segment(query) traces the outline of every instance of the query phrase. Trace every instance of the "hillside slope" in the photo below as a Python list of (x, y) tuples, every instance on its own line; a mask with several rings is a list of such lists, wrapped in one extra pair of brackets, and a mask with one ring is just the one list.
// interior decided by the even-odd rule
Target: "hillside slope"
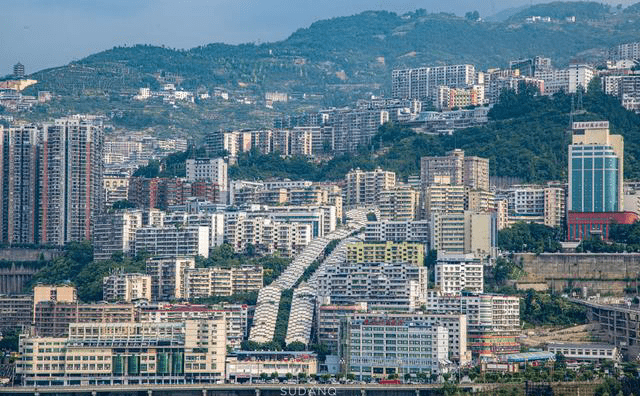
[[(477, 22), (447, 14), (428, 14), (423, 10), (401, 15), (389, 12), (365, 12), (352, 16), (319, 21), (306, 28), (298, 30), (285, 40), (276, 43), (234, 45), (212, 44), (187, 50), (179, 50), (143, 45), (113, 48), (62, 67), (41, 71), (32, 76), (41, 82), (34, 88), (63, 94), (128, 92), (143, 86), (157, 87), (159, 73), (173, 73), (180, 76), (184, 88), (223, 86), (233, 88), (241, 86), (258, 93), (270, 90), (293, 92), (321, 92), (337, 89), (355, 93), (389, 93), (390, 71), (397, 67), (466, 62), (474, 64), (481, 68), (505, 66), (510, 59), (538, 55), (550, 56), (557, 65), (567, 64), (576, 54), (591, 50), (601, 50), (619, 43), (640, 40), (640, 17), (636, 12), (615, 13), (598, 3), (583, 2), (569, 3), (556, 2), (524, 9), (504, 22)], [(572, 9), (577, 16), (577, 23), (556, 22), (528, 24), (522, 22), (526, 16), (543, 14), (558, 17), (570, 15)]]

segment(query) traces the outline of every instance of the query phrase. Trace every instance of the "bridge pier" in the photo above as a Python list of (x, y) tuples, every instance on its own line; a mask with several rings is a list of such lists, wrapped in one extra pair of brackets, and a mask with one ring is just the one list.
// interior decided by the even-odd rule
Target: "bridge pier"
[(202, 391), (202, 396), (207, 396), (208, 392), (206, 391), (208, 390), (203, 388)]
[(261, 394), (261, 390), (258, 388), (256, 388), (255, 391), (255, 396), (260, 396)]
[(365, 388), (361, 388), (361, 396), (366, 396), (367, 392)]
[(420, 389), (415, 389), (415, 396), (420, 396)]
[(147, 395), (150, 396), (152, 396), (153, 392), (152, 389), (148, 389), (147, 391)]

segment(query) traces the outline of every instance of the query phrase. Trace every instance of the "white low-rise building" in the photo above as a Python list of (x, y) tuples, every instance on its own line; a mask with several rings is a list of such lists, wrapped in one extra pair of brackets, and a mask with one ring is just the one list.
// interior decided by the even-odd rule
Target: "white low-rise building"
[(308, 377), (317, 374), (318, 367), (318, 363), (316, 354), (312, 352), (270, 351), (238, 351), (227, 357), (225, 370), (227, 380), (238, 382), (250, 382), (254, 379), (260, 378), (262, 373), (269, 376), (273, 373), (277, 373), (279, 378), (284, 378), (290, 376), (297, 378), (301, 373)]
[(223, 213), (215, 213), (194, 212), (180, 211), (173, 211), (168, 213), (164, 214), (163, 223), (166, 226), (194, 226), (207, 227), (209, 230), (209, 240), (210, 247), (221, 246), (224, 242), (224, 237), (225, 217)]
[(605, 344), (577, 343), (549, 343), (546, 349), (550, 352), (557, 354), (555, 355), (562, 354), (567, 359), (571, 360), (586, 361), (600, 361), (609, 360), (618, 361), (622, 358), (617, 347), (614, 345)]
[(245, 214), (232, 214), (226, 216), (225, 229), (225, 241), (234, 247), (235, 252), (246, 252), (250, 246), (258, 253), (271, 254), (278, 252), (281, 256), (292, 256), (300, 251), (312, 241), (312, 227), (310, 224), (298, 223), (291, 223), (275, 221), (268, 217), (246, 217)]
[(430, 223), (428, 220), (410, 221), (394, 221), (383, 220), (379, 221), (373, 221), (367, 222), (365, 230), (365, 240), (369, 242), (381, 242), (385, 241), (402, 242), (406, 241), (411, 242), (419, 242), (428, 245), (430, 242)]
[(347, 262), (328, 266), (324, 272), (318, 276), (318, 295), (328, 297), (333, 303), (343, 305), (366, 301), (370, 308), (382, 309), (412, 311), (425, 304), (426, 292), (428, 283), (427, 268), (403, 262), (386, 263), (382, 262), (367, 262), (361, 263)]
[(184, 304), (157, 303), (140, 306), (138, 312), (140, 322), (153, 322), (158, 323), (179, 322), (183, 322), (188, 319), (212, 319), (224, 315), (226, 323), (226, 334), (227, 344), (233, 348), (239, 349), (243, 340), (247, 339), (248, 331), (249, 305), (239, 304), (222, 304), (213, 306), (190, 304)]

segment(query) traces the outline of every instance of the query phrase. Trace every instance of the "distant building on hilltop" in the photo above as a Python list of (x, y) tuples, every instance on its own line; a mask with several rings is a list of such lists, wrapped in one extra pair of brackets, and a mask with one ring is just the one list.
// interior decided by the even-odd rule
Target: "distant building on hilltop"
[(13, 66), (13, 74), (15, 78), (23, 78), (25, 75), (25, 70), (24, 65), (19, 62)]

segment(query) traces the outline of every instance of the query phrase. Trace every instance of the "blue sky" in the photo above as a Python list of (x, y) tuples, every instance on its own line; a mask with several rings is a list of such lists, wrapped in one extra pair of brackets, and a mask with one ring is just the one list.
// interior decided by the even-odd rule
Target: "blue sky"
[[(441, 11), (452, 12), (461, 15), (470, 10), (478, 10), (484, 17), (509, 7), (542, 2), (538, 0), (421, 0), (183, 0), (0, 0), (0, 76), (12, 73), (12, 65), (19, 61), (24, 63), (27, 74), (48, 67), (58, 66), (117, 45), (145, 43), (180, 48), (188, 48), (213, 42), (237, 43), (250, 42), (270, 42), (284, 39), (297, 29), (308, 26), (316, 20), (349, 15), (368, 10), (386, 10), (402, 13), (424, 7), (428, 12)], [(612, 4), (630, 4), (636, 0), (611, 0)]]

